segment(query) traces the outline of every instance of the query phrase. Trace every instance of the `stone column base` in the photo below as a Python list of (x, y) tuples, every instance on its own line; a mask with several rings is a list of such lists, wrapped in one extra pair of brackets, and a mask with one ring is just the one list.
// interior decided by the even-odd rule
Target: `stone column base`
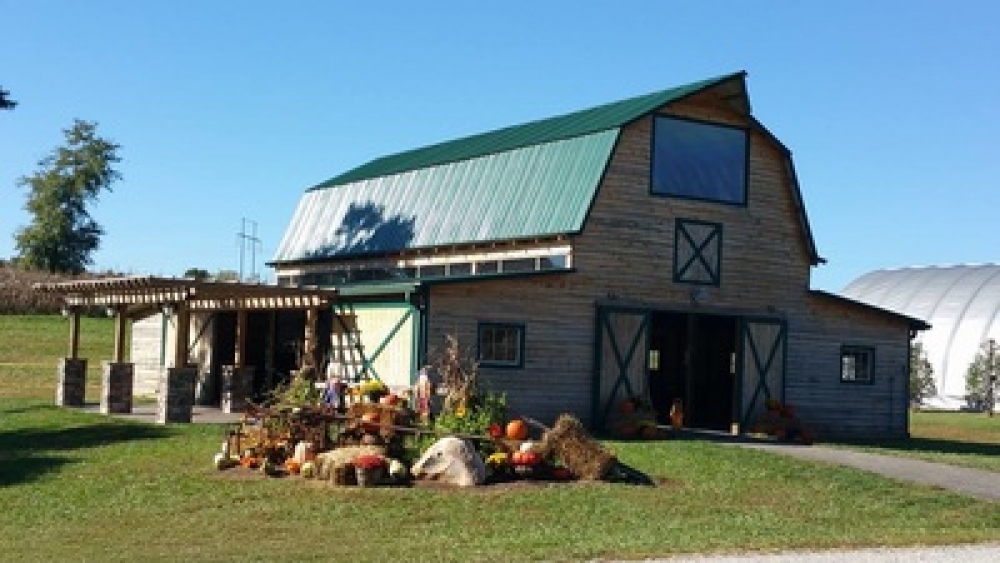
[(198, 369), (194, 367), (168, 368), (159, 387), (158, 404), (156, 422), (161, 424), (170, 423), (191, 423), (192, 417), (195, 385), (198, 375)]
[(134, 371), (134, 363), (125, 363), (103, 362), (102, 385), (100, 407), (100, 412), (105, 414), (120, 413), (132, 413), (132, 406)]
[(84, 406), (86, 382), (87, 360), (80, 358), (62, 358), (58, 364), (57, 375), (57, 384), (55, 404), (61, 406), (80, 407)]
[(255, 366), (243, 366), (238, 368), (231, 365), (224, 365), (222, 369), (222, 387), (221, 408), (224, 413), (239, 413), (245, 410), (251, 394), (255, 370)]

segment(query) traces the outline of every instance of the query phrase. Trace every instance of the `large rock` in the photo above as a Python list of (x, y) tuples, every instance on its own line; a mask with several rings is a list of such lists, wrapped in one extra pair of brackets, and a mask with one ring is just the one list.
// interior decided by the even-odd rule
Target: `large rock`
[(486, 467), (480, 455), (471, 442), (455, 437), (445, 437), (434, 443), (413, 466), (411, 471), (415, 478), (431, 480), (462, 487), (481, 485), (485, 482), (486, 474)]

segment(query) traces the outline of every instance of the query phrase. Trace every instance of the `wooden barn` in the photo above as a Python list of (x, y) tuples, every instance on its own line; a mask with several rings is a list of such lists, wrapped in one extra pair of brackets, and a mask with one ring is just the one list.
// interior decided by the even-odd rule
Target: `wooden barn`
[(603, 427), (622, 398), (642, 397), (664, 416), (675, 399), (681, 399), (691, 426), (728, 431), (747, 431), (769, 398), (795, 405), (800, 416), (823, 434), (905, 435), (907, 431), (908, 351), (916, 331), (927, 327), (922, 321), (810, 288), (810, 269), (822, 263), (813, 239), (789, 150), (751, 114), (744, 73), (736, 73), (568, 114), (379, 158), (313, 187), (303, 195), (272, 263), (280, 286), (335, 287), (342, 297), (364, 297), (364, 305), (338, 304), (350, 326), (334, 326), (329, 358), (349, 366), (359, 343), (365, 366), (391, 384), (411, 384), (420, 365), (453, 334), (474, 354), (489, 388), (506, 392), (511, 409), (547, 420), (572, 411), (593, 427)]

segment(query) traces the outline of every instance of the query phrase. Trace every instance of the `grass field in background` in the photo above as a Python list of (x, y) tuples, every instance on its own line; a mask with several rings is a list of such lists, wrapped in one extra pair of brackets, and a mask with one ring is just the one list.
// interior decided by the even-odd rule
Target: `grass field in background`
[(936, 462), (1000, 472), (1000, 416), (989, 417), (983, 413), (959, 412), (912, 412), (910, 416), (911, 438), (907, 440), (899, 440), (872, 442), (858, 442), (836, 445), (880, 453), (902, 456)]
[[(605, 483), (482, 487), (471, 490), (424, 488), (339, 489), (298, 478), (272, 479), (240, 470), (216, 472), (210, 463), (222, 440), (222, 428), (202, 425), (147, 425), (52, 406), (55, 360), (64, 354), (67, 323), (59, 317), (0, 317), (0, 508), (0, 554), (11, 561), (280, 561), (520, 561), (655, 557), (681, 553), (879, 545), (932, 544), (1000, 540), (1000, 506), (920, 486), (902, 484), (857, 471), (698, 441), (606, 442), (622, 460), (660, 482), (654, 488)], [(83, 340), (91, 359), (109, 356), (111, 347), (111, 322), (103, 318), (85, 321)]]

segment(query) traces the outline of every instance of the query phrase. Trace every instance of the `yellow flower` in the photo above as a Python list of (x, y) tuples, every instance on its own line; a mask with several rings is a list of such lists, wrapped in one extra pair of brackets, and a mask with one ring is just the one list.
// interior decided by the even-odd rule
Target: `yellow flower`
[(460, 406), (456, 409), (455, 414), (458, 418), (463, 418), (466, 414), (466, 409), (464, 405)]

